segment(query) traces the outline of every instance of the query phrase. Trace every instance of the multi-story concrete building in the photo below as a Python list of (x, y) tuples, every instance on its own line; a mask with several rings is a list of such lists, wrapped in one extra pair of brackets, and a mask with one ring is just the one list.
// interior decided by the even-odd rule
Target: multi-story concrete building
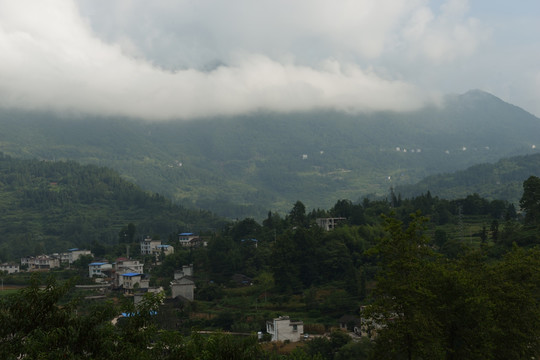
[(157, 246), (161, 245), (161, 241), (159, 240), (154, 240), (150, 237), (146, 237), (145, 239), (140, 242), (141, 255), (152, 255)]
[(0, 264), (0, 272), (6, 272), (9, 274), (18, 273), (20, 270), (20, 268), (18, 264), (4, 263), (2, 264)]
[(291, 321), (289, 316), (280, 316), (279, 318), (275, 318), (271, 321), (267, 321), (266, 326), (266, 332), (272, 335), (271, 341), (283, 341), (288, 340), (294, 342), (300, 341), (302, 335), (304, 331), (304, 325), (302, 321)]
[(106, 277), (108, 271), (109, 273), (112, 269), (112, 264), (111, 264), (104, 262), (94, 262), (89, 264), (89, 277)]

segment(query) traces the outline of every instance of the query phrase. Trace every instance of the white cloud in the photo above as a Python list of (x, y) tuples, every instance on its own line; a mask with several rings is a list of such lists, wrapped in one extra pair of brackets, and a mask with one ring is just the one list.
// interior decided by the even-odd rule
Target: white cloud
[(413, 86), (402, 81), (383, 79), (373, 71), (365, 70), (357, 65), (328, 60), (315, 66), (303, 66), (291, 61), (281, 63), (264, 55), (248, 53), (231, 53), (228, 66), (220, 66), (208, 72), (192, 69), (180, 70), (173, 72), (161, 70), (142, 59), (126, 56), (119, 45), (106, 43), (94, 36), (86, 22), (80, 17), (75, 6), (68, 1), (56, 0), (54, 5), (41, 3), (18, 2), (17, 6), (4, 2), (0, 8), (2, 24), (0, 40), (6, 55), (0, 65), (0, 74), (3, 80), (0, 86), (0, 105), (10, 107), (47, 108), (76, 110), (106, 114), (110, 113), (151, 118), (197, 117), (219, 114), (236, 114), (262, 109), (289, 111), (328, 107), (349, 111), (380, 110), (404, 110), (421, 106), (423, 99), (422, 94)]
[(486, 41), (490, 35), (490, 30), (480, 23), (478, 19), (467, 16), (468, 4), (467, 0), (450, 0), (442, 5), (440, 14), (436, 16), (428, 6), (420, 7), (412, 14), (408, 23), (403, 30), (403, 36), (410, 54), (414, 57), (423, 56), (437, 63), (451, 62), (457, 58), (464, 57), (471, 55), (476, 51), (481, 42)]
[[(467, 0), (448, 0), (436, 9), (426, 0), (397, 1), (391, 0), (272, 0), (231, 0), (227, 1), (159, 0), (150, 2), (86, 0), (52, 0), (45, 2), (0, 0), (0, 106), (11, 107), (68, 109), (103, 114), (119, 114), (157, 119), (243, 113), (262, 109), (286, 111), (332, 108), (348, 111), (407, 110), (421, 106), (441, 90), (440, 84), (453, 84), (461, 65), (477, 56), (482, 46), (490, 37), (490, 27), (470, 14)], [(482, 87), (473, 83), (464, 89)], [(471, 83), (474, 77), (469, 75), (466, 80)]]

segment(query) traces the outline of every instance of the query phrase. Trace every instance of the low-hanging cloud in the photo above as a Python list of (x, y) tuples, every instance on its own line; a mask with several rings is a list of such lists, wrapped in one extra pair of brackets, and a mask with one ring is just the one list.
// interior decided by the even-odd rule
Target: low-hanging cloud
[[(124, 1), (106, 2), (59, 0), (44, 2), (0, 0), (0, 107), (67, 110), (106, 115), (112, 114), (152, 119), (192, 118), (219, 115), (234, 115), (258, 110), (291, 111), (331, 108), (351, 112), (385, 110), (403, 111), (418, 108), (434, 97), (434, 89), (420, 89), (413, 80), (396, 71), (390, 65), (377, 66), (375, 60), (405, 55), (400, 61), (442, 62), (473, 53), (486, 32), (478, 22), (466, 16), (466, 1), (450, 0), (439, 14), (434, 14), (425, 1), (416, 0), (405, 2), (367, 0), (335, 2), (316, 0), (293, 2), (282, 0), (254, 2), (246, 0), (226, 2), (160, 1), (149, 3)], [(105, 15), (100, 24), (95, 16), (90, 20), (92, 11)]]

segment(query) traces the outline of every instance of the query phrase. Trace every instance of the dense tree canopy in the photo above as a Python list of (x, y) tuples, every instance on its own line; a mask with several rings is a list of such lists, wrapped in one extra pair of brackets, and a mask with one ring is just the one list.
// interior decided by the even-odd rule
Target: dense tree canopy
[(521, 210), (525, 211), (525, 220), (527, 224), (538, 226), (540, 225), (540, 178), (534, 176), (530, 176), (523, 184), (523, 194), (520, 201)]
[(452, 262), (436, 254), (428, 245), (428, 240), (423, 231), (424, 218), (415, 215), (405, 229), (402, 222), (393, 218), (386, 218), (387, 235), (370, 252), (379, 257), (381, 269), (377, 276), (377, 285), (374, 304), (368, 307), (364, 314), (371, 320), (372, 329), (377, 329), (376, 348), (376, 359), (522, 359), (535, 357), (540, 352), (540, 306), (537, 301), (540, 293), (540, 253), (538, 249), (527, 250), (515, 248), (499, 262), (485, 262), (480, 252), (474, 252)]

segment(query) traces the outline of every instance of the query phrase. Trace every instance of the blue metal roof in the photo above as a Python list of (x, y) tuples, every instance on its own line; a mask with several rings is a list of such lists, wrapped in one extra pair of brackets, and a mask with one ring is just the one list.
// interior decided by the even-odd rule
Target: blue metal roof
[(170, 245), (157, 245), (158, 248), (166, 248), (170, 247)]
[[(130, 317), (136, 315), (140, 314), (138, 313), (140, 312), (135, 313), (131, 313), (123, 312), (120, 314), (125, 317)], [(157, 313), (157, 311), (152, 311), (154, 310), (148, 312), (150, 313), (148, 314), (152, 315), (156, 315)]]
[(195, 234), (192, 233), (181, 233), (178, 235), (183, 236), (190, 236)]
[(144, 274), (133, 272), (131, 273), (126, 273), (121, 275), (124, 276), (131, 277), (136, 276), (142, 275)]
[(70, 249), (67, 250), (71, 252), (73, 251), (77, 251), (80, 249), (76, 248), (72, 248)]
[(89, 264), (90, 265), (95, 265), (93, 266), (108, 264), (104, 262), (94, 262)]

